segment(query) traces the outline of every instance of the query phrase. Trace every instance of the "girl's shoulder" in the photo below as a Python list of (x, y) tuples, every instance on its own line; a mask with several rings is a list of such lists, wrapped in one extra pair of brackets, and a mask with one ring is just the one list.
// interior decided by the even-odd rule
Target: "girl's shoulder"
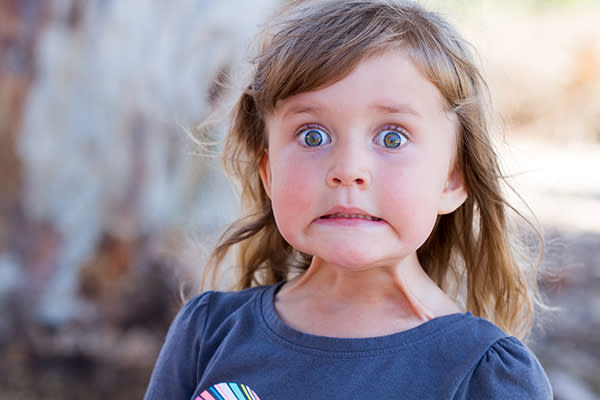
[(237, 291), (221, 291), (211, 290), (199, 294), (187, 301), (183, 308), (201, 308), (206, 307), (210, 304), (211, 308), (215, 306), (220, 307), (229, 307), (236, 308), (247, 302), (252, 300), (278, 285), (273, 286), (259, 286)]
[(188, 398), (195, 389), (202, 370), (200, 366), (206, 364), (219, 345), (235, 325), (246, 327), (253, 323), (255, 306), (262, 293), (266, 292), (269, 287), (258, 287), (237, 292), (225, 292), (209, 291), (196, 296), (185, 303), (179, 311), (170, 326), (154, 370), (146, 395), (146, 399), (183, 398)]
[(253, 287), (236, 291), (208, 291), (201, 294), (192, 299), (191, 301), (196, 303), (195, 306), (200, 306), (200, 304), (210, 304), (211, 311), (225, 311), (237, 309), (249, 303), (253, 303), (259, 299), (266, 293), (271, 293), (277, 290), (284, 282), (277, 283), (279, 284)]
[(456, 399), (495, 398), (552, 399), (552, 391), (549, 381), (545, 372), (535, 355), (526, 345), (516, 338), (508, 335), (491, 323), (481, 318), (472, 317), (469, 322), (464, 328), (468, 328), (469, 334), (465, 335), (465, 340), (478, 340), (485, 349), (472, 360), (473, 364), (467, 371), (459, 387)]
[(174, 325), (180, 324), (185, 321), (185, 325), (194, 325), (192, 326), (204, 325), (222, 321), (235, 314), (242, 313), (247, 311), (254, 312), (254, 308), (265, 293), (275, 290), (278, 285), (272, 286), (260, 286), (237, 291), (207, 291), (200, 294), (187, 301), (180, 310), (174, 321)]

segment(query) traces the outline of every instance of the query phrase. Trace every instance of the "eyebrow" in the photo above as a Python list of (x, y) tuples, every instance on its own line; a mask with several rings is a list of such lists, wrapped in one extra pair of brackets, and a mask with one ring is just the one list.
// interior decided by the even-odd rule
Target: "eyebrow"
[(313, 105), (303, 104), (295, 104), (285, 108), (282, 114), (283, 117), (289, 117), (290, 115), (307, 114), (314, 113), (322, 110), (322, 107), (317, 106)]
[[(408, 114), (419, 118), (423, 118), (421, 114), (412, 107), (406, 104), (373, 104), (368, 107), (368, 109), (388, 114)], [(286, 108), (283, 113), (283, 117), (287, 117), (291, 115), (308, 114), (324, 111), (322, 107), (316, 105), (306, 104), (294, 104)]]
[(419, 118), (423, 118), (419, 112), (409, 105), (405, 104), (373, 104), (368, 108), (378, 111), (390, 114), (407, 114), (412, 115)]

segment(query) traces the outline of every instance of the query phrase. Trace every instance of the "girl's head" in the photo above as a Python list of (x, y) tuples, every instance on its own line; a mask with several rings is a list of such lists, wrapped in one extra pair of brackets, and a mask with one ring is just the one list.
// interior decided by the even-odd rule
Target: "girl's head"
[(366, 58), (346, 77), (326, 87), (298, 94), (279, 101), (274, 111), (265, 116), (265, 126), (268, 144), (261, 166), (261, 178), (270, 200), (277, 227), (283, 238), (295, 248), (313, 256), (315, 265), (323, 262), (352, 270), (394, 265), (406, 268), (419, 268), (416, 252), (428, 238), (439, 215), (450, 214), (464, 202), (466, 195), (461, 172), (456, 165), (457, 119), (434, 84), (424, 77), (406, 52), (400, 49), (392, 49)]
[(238, 286), (242, 288), (262, 283), (268, 284), (287, 279), (290, 272), (308, 268), (311, 256), (291, 246), (282, 236), (276, 226), (271, 200), (260, 178), (269, 155), (268, 121), (285, 101), (295, 96), (330, 87), (357, 71), (357, 67), (387, 54), (403, 54), (439, 94), (440, 102), (454, 128), (451, 161), (447, 172), (455, 176), (460, 187), (467, 196), (432, 221), (417, 253), (420, 263), (433, 280), (445, 290), (466, 278), (466, 308), (477, 315), (491, 319), (511, 333), (518, 333), (529, 325), (532, 307), (525, 280), (511, 253), (506, 233), (505, 202), (500, 189), (501, 173), (489, 139), (486, 86), (478, 71), (468, 44), (443, 18), (409, 1), (375, 0), (320, 0), (295, 2), (267, 27), (262, 48), (254, 61), (256, 73), (235, 107), (225, 146), (224, 159), (228, 170), (240, 185), (246, 215), (230, 228), (213, 255), (213, 262), (218, 266), (231, 246), (238, 245), (239, 265), (243, 272)]

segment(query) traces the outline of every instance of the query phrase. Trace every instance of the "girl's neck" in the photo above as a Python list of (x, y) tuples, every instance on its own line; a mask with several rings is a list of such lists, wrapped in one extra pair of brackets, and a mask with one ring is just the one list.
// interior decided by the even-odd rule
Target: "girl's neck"
[(423, 270), (415, 256), (399, 265), (371, 268), (363, 270), (351, 270), (328, 264), (321, 259), (315, 258), (305, 273), (285, 284), (276, 296), (275, 306), (281, 318), (291, 326), (302, 331), (325, 336), (352, 337), (379, 336), (410, 329), (436, 317), (461, 311), (427, 275)]

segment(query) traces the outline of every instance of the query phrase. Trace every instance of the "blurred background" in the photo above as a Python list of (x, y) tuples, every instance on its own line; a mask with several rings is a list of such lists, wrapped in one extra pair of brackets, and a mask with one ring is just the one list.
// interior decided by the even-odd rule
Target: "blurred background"
[[(200, 153), (189, 132), (239, 89), (217, 83), (232, 75), (243, 85), (244, 68), (253, 32), (282, 0), (174, 0), (167, 2), (136, 0), (0, 0), (0, 399), (141, 399), (170, 321), (181, 305), (181, 297), (197, 293), (202, 265), (220, 230), (237, 215), (238, 198), (220, 170), (218, 159)], [(548, 304), (558, 309), (538, 321), (529, 342), (550, 376), (557, 399), (600, 400), (600, 121), (600, 0), (430, 0), (423, 3), (446, 14), (478, 49), (499, 113), (496, 126), (503, 162), (513, 184), (536, 214), (546, 239), (540, 284)], [(215, 123), (210, 133), (215, 139), (223, 136), (223, 123)]]

